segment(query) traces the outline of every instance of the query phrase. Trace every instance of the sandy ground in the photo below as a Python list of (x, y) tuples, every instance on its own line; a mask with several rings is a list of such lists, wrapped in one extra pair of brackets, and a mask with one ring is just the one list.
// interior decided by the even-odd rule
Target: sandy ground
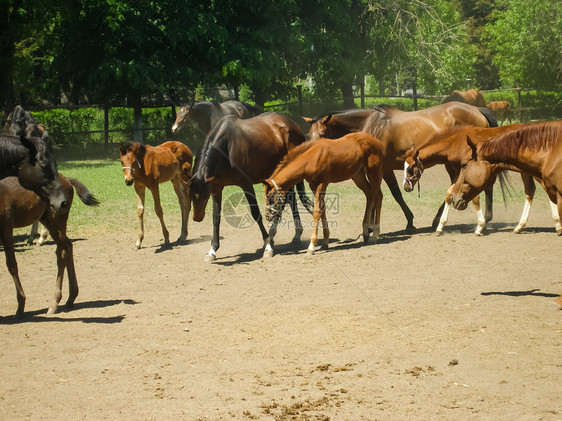
[[(136, 221), (123, 221), (123, 232), (72, 232), (80, 291), (74, 310), (45, 315), (55, 279), (54, 245), (19, 248), (18, 259), (23, 285), (27, 295), (27, 317), (15, 321), (15, 289), (4, 265), (0, 269), (3, 286), (0, 295), (0, 419), (43, 419), (328, 420), (447, 419), (562, 420), (562, 313), (552, 301), (562, 293), (561, 238), (555, 235), (544, 193), (540, 192), (529, 221), (530, 228), (520, 235), (511, 234), (523, 205), (496, 207), (494, 221), (483, 238), (472, 235), (475, 213), (451, 211), (450, 225), (441, 238), (428, 229), (434, 213), (416, 205), (416, 193), (408, 196), (420, 230), (412, 236), (402, 232), (406, 222), (388, 194), (383, 203), (382, 234), (378, 242), (365, 245), (354, 241), (360, 231), (361, 205), (348, 210), (349, 200), (343, 200), (333, 220), (330, 248), (311, 257), (305, 254), (306, 242), (296, 247), (289, 244), (293, 234), (288, 224), (280, 229), (274, 258), (261, 259), (261, 241), (256, 225), (239, 230), (224, 222), (218, 259), (210, 265), (201, 261), (209, 247), (211, 227), (208, 219), (199, 225), (190, 221), (190, 243), (162, 250), (160, 230), (149, 201), (144, 249), (134, 251)], [(173, 237), (179, 235), (179, 214), (166, 216)]]

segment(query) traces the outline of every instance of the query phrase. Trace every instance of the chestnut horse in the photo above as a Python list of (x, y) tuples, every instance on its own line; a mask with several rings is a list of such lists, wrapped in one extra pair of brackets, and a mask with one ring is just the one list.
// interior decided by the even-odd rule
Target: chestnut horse
[(471, 89), (466, 91), (455, 90), (448, 96), (443, 100), (443, 103), (451, 102), (454, 101), (461, 102), (478, 107), (486, 107), (486, 103), (482, 94), (479, 90)]
[(222, 103), (215, 101), (201, 101), (181, 106), (177, 112), (175, 121), (172, 127), (172, 132), (177, 132), (183, 127), (188, 125), (192, 121), (196, 122), (202, 135), (206, 135), (215, 124), (223, 117), (228, 115), (232, 115), (239, 118), (246, 119), (256, 115), (262, 112), (261, 108), (257, 106), (253, 106), (244, 102), (230, 100)]
[[(418, 145), (436, 133), (458, 126), (469, 126), (488, 127), (497, 125), (490, 110), (456, 102), (450, 102), (422, 110), (409, 112), (402, 111), (386, 105), (382, 105), (371, 109), (351, 110), (322, 115), (313, 119), (303, 118), (311, 124), (309, 136), (312, 140), (318, 137), (338, 138), (351, 132), (365, 131), (381, 141), (383, 148), (383, 176), (394, 198), (400, 206), (407, 220), (406, 230), (411, 231), (415, 229), (413, 222), (413, 214), (405, 202), (393, 170), (403, 169), (406, 152), (414, 146)], [(442, 205), (435, 219), (439, 218), (444, 205)]]
[(159, 184), (164, 182), (171, 181), (179, 202), (182, 220), (181, 233), (178, 242), (186, 241), (188, 233), (188, 217), (191, 205), (189, 197), (189, 182), (191, 177), (192, 163), (192, 154), (189, 148), (181, 142), (169, 141), (157, 146), (142, 145), (137, 143), (120, 146), (121, 162), (127, 187), (134, 184), (137, 200), (137, 212), (139, 227), (136, 248), (140, 250), (144, 236), (144, 213), (145, 193), (146, 187), (151, 191), (154, 201), (155, 211), (160, 221), (165, 244), (169, 245), (169, 233), (164, 223), (162, 206), (160, 201)]
[(73, 184), (76, 188), (77, 194), (84, 203), (90, 206), (97, 205), (98, 201), (91, 194), (85, 186), (77, 180), (71, 181), (59, 173), (57, 176), (68, 200), (68, 205), (60, 212), (52, 212), (48, 203), (42, 200), (38, 195), (22, 187), (16, 177), (8, 177), (0, 181), (0, 237), (3, 243), (7, 268), (13, 278), (16, 288), (18, 305), (16, 315), (18, 317), (23, 315), (26, 298), (19, 277), (13, 242), (13, 232), (14, 228), (24, 227), (38, 220), (48, 229), (56, 244), (57, 268), (56, 287), (54, 301), (49, 307), (48, 313), (55, 313), (62, 296), (62, 284), (64, 273), (66, 268), (69, 281), (69, 296), (66, 304), (66, 308), (71, 308), (78, 294), (78, 287), (73, 258), (73, 246), (66, 233), (67, 223), (74, 192)]
[(527, 124), (480, 142), (474, 142), (471, 136), (466, 136), (464, 144), (460, 145), (461, 169), (457, 182), (449, 188), (449, 199), (454, 207), (461, 210), (466, 208), (467, 201), (473, 198), (494, 181), (496, 176), (502, 171), (511, 170), (532, 176), (540, 180), (550, 200), (558, 235), (562, 235), (562, 121), (553, 121)]
[[(197, 223), (204, 219), (206, 206), (209, 198), (213, 196), (213, 237), (210, 249), (204, 260), (210, 262), (216, 259), (216, 253), (220, 246), (219, 235), (221, 213), (222, 193), (225, 186), (234, 185), (241, 187), (249, 204), (252, 217), (257, 222), (264, 241), (264, 257), (273, 256), (273, 242), (274, 230), (268, 234), (263, 224), (253, 185), (265, 181), (287, 153), (305, 141), (305, 137), (298, 125), (287, 117), (278, 113), (265, 113), (245, 120), (230, 116), (224, 117), (216, 124), (208, 135), (202, 147), (196, 155), (190, 194), (193, 201), (193, 218)], [(294, 242), (299, 241), (302, 234), (302, 226), (293, 192), (291, 190), (289, 200), (295, 222), (295, 233)], [(298, 183), (297, 187), (301, 201), (311, 213), (311, 205), (304, 192), (303, 183)]]
[[(480, 128), (476, 127), (458, 128), (436, 135), (416, 148), (414, 148), (407, 152), (404, 167), (404, 190), (411, 192), (425, 170), (437, 164), (445, 164), (453, 183), (457, 180), (461, 165), (462, 156), (458, 153), (466, 142), (466, 136), (469, 135), (474, 142), (479, 142), (508, 131), (520, 128), (523, 124), (514, 125), (492, 128)], [(525, 174), (521, 174), (526, 196), (525, 206), (519, 223), (513, 233), (520, 233), (525, 226), (527, 222), (536, 187), (533, 178)], [(478, 216), (478, 225), (474, 234), (480, 235), (486, 223), (480, 208), (478, 195), (473, 200)], [(450, 204), (446, 203), (436, 231), (438, 235), (443, 232), (443, 228), (447, 221)]]
[(493, 113), (499, 123), (500, 121), (500, 125), (504, 125), (503, 124), (507, 118), (510, 124), (512, 124), (512, 119), (511, 104), (507, 101), (503, 100), (501, 101), (492, 101), (487, 103), (485, 107), (489, 108)]
[(324, 240), (322, 248), (328, 248), (329, 234), (324, 198), (328, 184), (352, 179), (366, 196), (366, 206), (363, 221), (363, 240), (367, 243), (371, 230), (376, 240), (380, 232), (380, 215), (383, 197), (380, 185), (382, 181), (382, 144), (366, 132), (350, 133), (339, 139), (320, 138), (303, 144), (288, 153), (266, 182), (266, 192), (268, 203), (268, 218), (278, 220), (286, 200), (287, 191), (296, 184), (306, 179), (315, 195), (313, 231), (307, 253), (313, 255), (318, 236), (318, 221), (322, 220)]

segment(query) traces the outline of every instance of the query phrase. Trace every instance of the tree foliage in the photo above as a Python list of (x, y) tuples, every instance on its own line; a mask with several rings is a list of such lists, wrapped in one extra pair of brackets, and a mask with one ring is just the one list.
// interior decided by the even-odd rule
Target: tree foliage
[(76, 0), (65, 2), (50, 0), (0, 0), (0, 23), (4, 29), (0, 35), (0, 101), (5, 110), (16, 102), (57, 102), (66, 97), (70, 102), (111, 103), (137, 103), (141, 96), (174, 89), (189, 90), (193, 98), (197, 87), (225, 85), (236, 90), (248, 86), (253, 100), (260, 103), (275, 98), (287, 98), (294, 94), (294, 84), (309, 81), (316, 97), (324, 99), (350, 98), (368, 75), (375, 79), (380, 94), (408, 87), (414, 80), (425, 93), (443, 93), (463, 86), (466, 78), (473, 78), (475, 87), (494, 88), (501, 83), (513, 84), (516, 79), (531, 87), (560, 89), (562, 75), (562, 0), (476, 0), (280, 0), (273, 2), (258, 0), (216, 0), (205, 2), (193, 0)]

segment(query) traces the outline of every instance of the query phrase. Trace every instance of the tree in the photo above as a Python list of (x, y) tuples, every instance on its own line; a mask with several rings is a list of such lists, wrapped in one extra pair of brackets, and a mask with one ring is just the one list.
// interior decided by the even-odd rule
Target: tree
[(523, 0), (497, 0), (504, 10), (496, 14), (497, 19), (493, 25), (489, 24), (487, 28), (490, 34), (490, 46), (498, 52), (493, 62), (499, 67), (503, 82), (512, 85), (518, 80), (524, 85), (533, 87), (537, 89), (560, 90), (562, 86), (562, 1), (538, 0), (531, 2)]

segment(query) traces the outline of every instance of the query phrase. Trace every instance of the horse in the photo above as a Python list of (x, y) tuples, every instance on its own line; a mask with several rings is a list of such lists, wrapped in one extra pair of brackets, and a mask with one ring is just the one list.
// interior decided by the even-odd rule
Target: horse
[(172, 183), (180, 205), (182, 222), (179, 242), (187, 241), (188, 231), (188, 217), (191, 206), (189, 195), (189, 184), (192, 172), (192, 151), (181, 142), (169, 141), (157, 146), (142, 145), (138, 143), (124, 145), (120, 145), (120, 157), (126, 185), (130, 186), (134, 184), (137, 200), (137, 214), (139, 226), (138, 237), (135, 246), (138, 251), (141, 247), (144, 236), (144, 213), (145, 193), (146, 187), (151, 191), (154, 201), (155, 211), (160, 221), (165, 244), (169, 245), (169, 233), (165, 225), (160, 199), (159, 184), (169, 181)]
[(5, 133), (11, 134), (17, 136), (23, 133), (28, 137), (42, 137), (47, 130), (43, 124), (37, 122), (33, 115), (29, 112), (25, 110), (18, 104), (8, 116), (4, 128)]
[(466, 91), (455, 90), (448, 96), (443, 100), (443, 103), (451, 102), (454, 101), (461, 102), (478, 107), (486, 107), (486, 103), (482, 94), (479, 90), (471, 89)]
[[(17, 136), (21, 133), (25, 133), (27, 137), (36, 137), (43, 138), (48, 136), (46, 126), (37, 122), (34, 116), (29, 112), (25, 110), (18, 104), (8, 116), (3, 130), (7, 133)], [(31, 229), (27, 242), (28, 244), (32, 244), (34, 239), (37, 235), (39, 222), (34, 222)], [(37, 245), (42, 245), (48, 236), (48, 230), (43, 226)]]
[(48, 144), (46, 143), (44, 138), (27, 137), (21, 132), (19, 137), (7, 135), (0, 135), (0, 180), (9, 176), (16, 176), (21, 186), (36, 193), (40, 198), (50, 204), (53, 211), (64, 212), (69, 204), (62, 185), (59, 179), (56, 162)]
[(493, 101), (486, 103), (486, 107), (493, 111), (495, 117), (500, 123), (502, 126), (506, 119), (508, 119), (510, 126), (512, 123), (512, 119), (511, 104), (507, 101), (504, 100), (500, 101)]
[(287, 191), (296, 184), (306, 179), (315, 195), (313, 231), (307, 253), (314, 254), (318, 233), (318, 220), (322, 220), (324, 240), (322, 248), (327, 249), (329, 240), (329, 232), (324, 199), (327, 187), (331, 183), (352, 179), (366, 196), (366, 206), (363, 221), (363, 241), (367, 243), (371, 230), (376, 240), (380, 232), (380, 215), (383, 195), (380, 187), (383, 175), (382, 164), (382, 144), (366, 132), (350, 133), (339, 139), (320, 138), (300, 145), (288, 153), (269, 178), (265, 180), (268, 208), (267, 219), (279, 220), (286, 199)]
[(540, 181), (551, 202), (551, 209), (556, 225), (556, 233), (562, 236), (562, 121), (552, 121), (521, 125), (514, 130), (507, 131), (480, 142), (475, 142), (470, 135), (466, 136), (464, 144), (460, 147), (461, 161), (461, 169), (458, 179), (450, 188), (448, 194), (448, 201), (457, 209), (462, 210), (466, 208), (466, 203), (493, 182), (500, 171), (511, 170), (532, 176)]
[(18, 268), (15, 256), (13, 238), (13, 232), (14, 228), (24, 227), (38, 220), (47, 227), (56, 244), (57, 267), (56, 288), (53, 303), (49, 306), (48, 313), (55, 313), (62, 296), (62, 284), (65, 268), (67, 272), (69, 281), (69, 296), (66, 304), (66, 308), (71, 308), (78, 294), (78, 287), (73, 258), (73, 246), (66, 233), (68, 218), (74, 194), (73, 184), (76, 188), (77, 194), (85, 204), (91, 206), (99, 203), (83, 184), (75, 179), (68, 179), (59, 173), (57, 176), (68, 199), (68, 204), (63, 211), (55, 213), (50, 210), (49, 203), (43, 200), (33, 192), (22, 187), (17, 178), (11, 176), (0, 180), (0, 237), (2, 241), (6, 258), (6, 265), (13, 278), (16, 287), (18, 307), (16, 313), (17, 318), (23, 316), (26, 298), (18, 274)]
[[(273, 241), (274, 231), (267, 232), (263, 224), (253, 185), (267, 179), (285, 155), (306, 140), (299, 126), (289, 118), (281, 114), (273, 112), (261, 114), (246, 120), (226, 115), (216, 124), (208, 135), (203, 145), (196, 155), (190, 194), (193, 202), (193, 220), (200, 223), (205, 217), (205, 208), (210, 197), (213, 197), (213, 237), (210, 249), (204, 260), (210, 262), (216, 259), (216, 253), (220, 246), (219, 235), (221, 213), (222, 193), (224, 187), (230, 185), (241, 187), (249, 204), (252, 216), (259, 226), (264, 242), (264, 257), (273, 256)], [(293, 191), (289, 191), (289, 199), (295, 223), (295, 235), (292, 242), (299, 242), (303, 231)], [(297, 187), (301, 201), (311, 214), (312, 207), (304, 192), (304, 185), (300, 182)]]
[[(393, 170), (403, 169), (405, 154), (413, 146), (417, 146), (434, 134), (458, 126), (471, 126), (488, 127), (497, 125), (491, 111), (485, 108), (478, 108), (458, 102), (449, 102), (418, 111), (405, 112), (387, 105), (381, 105), (371, 109), (349, 110), (336, 113), (329, 113), (312, 119), (303, 117), (311, 126), (308, 134), (311, 140), (318, 137), (338, 138), (352, 132), (364, 131), (381, 141), (383, 148), (383, 177), (393, 196), (400, 206), (407, 220), (406, 231), (411, 232), (415, 230), (413, 222), (413, 214), (405, 202)], [(487, 215), (491, 220), (491, 212), (487, 202)], [(442, 205), (435, 219), (438, 220), (444, 205)]]
[[(468, 134), (476, 143), (503, 133), (520, 128), (524, 124), (515, 124), (513, 125), (493, 128), (461, 127), (437, 134), (419, 146), (407, 152), (404, 167), (404, 177), (403, 186), (405, 191), (410, 192), (422, 176), (424, 170), (438, 164), (444, 164), (451, 178), (451, 183), (455, 182), (460, 171), (461, 159), (459, 152)], [(527, 222), (536, 187), (532, 176), (521, 174), (526, 196), (525, 206), (519, 223), (513, 233), (520, 233), (525, 226)], [(478, 216), (478, 225), (474, 233), (480, 236), (486, 223), (480, 208), (478, 195), (473, 200)], [(450, 204), (446, 203), (436, 231), (438, 235), (442, 233), (447, 220)]]
[(220, 103), (215, 100), (211, 101), (201, 101), (181, 106), (177, 112), (175, 121), (172, 127), (173, 134), (178, 131), (183, 127), (188, 125), (192, 121), (196, 122), (202, 135), (206, 135), (215, 124), (223, 117), (229, 115), (244, 119), (250, 118), (259, 114), (263, 111), (260, 106), (253, 106), (245, 102), (231, 100)]

